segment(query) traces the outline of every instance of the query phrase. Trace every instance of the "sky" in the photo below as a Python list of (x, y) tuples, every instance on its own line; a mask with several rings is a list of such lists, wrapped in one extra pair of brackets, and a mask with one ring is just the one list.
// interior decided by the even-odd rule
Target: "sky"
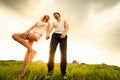
[[(54, 20), (54, 19), (52, 15), (54, 12), (60, 12), (61, 14), (61, 18), (67, 20), (69, 25), (69, 30), (67, 34), (68, 36), (68, 45), (67, 58), (68, 62), (73, 62), (71, 61), (76, 60), (81, 63), (96, 64), (107, 63), (105, 64), (111, 65), (115, 65), (120, 66), (119, 59), (120, 61), (120, 8), (120, 0), (0, 0), (0, 52), (0, 60), (23, 60), (26, 50), (27, 49), (12, 39), (11, 35), (14, 33), (20, 33), (25, 31), (37, 21), (39, 20), (42, 15), (46, 14), (50, 15), (51, 21), (50, 19), (51, 24)], [(37, 51), (37, 55), (35, 56), (34, 61), (38, 60), (42, 60), (46, 62), (48, 61), (49, 46), (50, 40), (45, 40), (45, 33), (44, 36), (36, 43), (34, 43), (33, 48)], [(59, 45), (56, 52), (55, 62), (59, 62), (60, 58), (60, 56)]]

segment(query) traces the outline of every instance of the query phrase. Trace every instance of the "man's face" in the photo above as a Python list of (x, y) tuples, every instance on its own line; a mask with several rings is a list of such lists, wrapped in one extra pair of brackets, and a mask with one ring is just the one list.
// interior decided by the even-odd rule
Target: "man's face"
[(60, 17), (58, 14), (54, 14), (54, 18), (57, 19)]

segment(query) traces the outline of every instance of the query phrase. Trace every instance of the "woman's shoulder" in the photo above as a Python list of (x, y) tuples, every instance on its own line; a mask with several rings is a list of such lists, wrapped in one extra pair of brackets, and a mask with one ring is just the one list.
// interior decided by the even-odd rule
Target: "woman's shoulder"
[(41, 21), (37, 21), (37, 23), (43, 23)]
[(48, 24), (46, 22), (38, 21), (37, 20), (37, 24), (43, 25), (41, 24)]

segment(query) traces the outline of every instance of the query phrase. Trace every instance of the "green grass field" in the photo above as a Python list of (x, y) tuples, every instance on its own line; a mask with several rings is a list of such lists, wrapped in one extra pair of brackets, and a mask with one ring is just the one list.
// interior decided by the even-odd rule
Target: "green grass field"
[[(120, 67), (110, 65), (100, 64), (71, 64), (69, 63), (67, 67), (67, 74), (68, 80), (120, 80)], [(16, 80), (16, 79), (19, 75), (21, 71), (22, 67), (22, 62), (20, 61), (1, 61), (0, 64), (0, 80)], [(24, 80), (45, 80), (45, 78), (47, 74), (47, 64), (42, 62), (32, 62), (28, 64), (28, 66), (26, 74)], [(51, 78), (51, 80), (62, 80), (60, 71), (60, 67), (59, 64), (55, 64), (54, 72)]]

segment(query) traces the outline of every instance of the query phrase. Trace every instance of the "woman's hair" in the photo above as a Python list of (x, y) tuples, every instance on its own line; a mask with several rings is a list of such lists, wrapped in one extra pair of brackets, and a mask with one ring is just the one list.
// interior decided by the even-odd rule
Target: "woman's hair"
[(41, 17), (41, 21), (49, 22), (50, 18), (49, 15), (44, 15)]
[(61, 17), (60, 13), (58, 12), (54, 12), (53, 15), (57, 14)]

